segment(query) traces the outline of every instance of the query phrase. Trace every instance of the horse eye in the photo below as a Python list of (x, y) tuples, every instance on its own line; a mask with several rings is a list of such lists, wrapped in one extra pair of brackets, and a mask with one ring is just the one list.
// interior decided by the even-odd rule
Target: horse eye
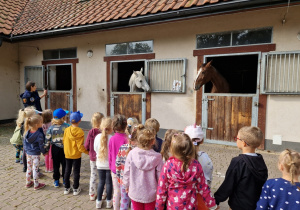
[(202, 72), (202, 74), (205, 74), (205, 72)]
[(139, 81), (142, 83), (142, 80)]

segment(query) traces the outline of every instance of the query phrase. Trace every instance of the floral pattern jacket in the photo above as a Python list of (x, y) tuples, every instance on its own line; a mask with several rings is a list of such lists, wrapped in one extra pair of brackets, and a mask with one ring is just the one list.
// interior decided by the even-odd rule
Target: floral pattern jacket
[(212, 195), (208, 186), (206, 183), (202, 168), (200, 164), (197, 160), (192, 160), (186, 172), (182, 171), (181, 169), (183, 162), (178, 159), (174, 157), (170, 157), (164, 165), (159, 179), (157, 192), (156, 205), (156, 210), (164, 210), (166, 205), (167, 210), (197, 210), (197, 193), (201, 194), (206, 205), (210, 208), (216, 206), (215, 200)]

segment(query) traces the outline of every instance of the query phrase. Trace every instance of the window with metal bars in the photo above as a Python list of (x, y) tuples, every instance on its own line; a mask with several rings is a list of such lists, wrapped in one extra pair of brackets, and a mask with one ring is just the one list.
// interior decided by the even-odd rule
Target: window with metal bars
[(43, 90), (44, 86), (44, 67), (42, 66), (25, 66), (24, 70), (24, 74), (25, 84), (29, 81), (35, 82), (38, 91), (39, 90)]
[(300, 51), (291, 51), (289, 52), (276, 52), (264, 53), (262, 59), (262, 68), (263, 72), (262, 85), (262, 93), (271, 94), (300, 94)]
[(147, 73), (150, 84), (151, 92), (157, 92), (180, 93), (185, 93), (186, 89), (185, 87), (186, 79), (186, 59), (166, 59), (164, 60), (151, 60), (147, 62), (148, 64), (148, 71)]

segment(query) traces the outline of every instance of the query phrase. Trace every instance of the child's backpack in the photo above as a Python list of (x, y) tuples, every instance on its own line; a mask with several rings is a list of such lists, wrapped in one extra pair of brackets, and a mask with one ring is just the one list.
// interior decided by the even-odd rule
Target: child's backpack
[(12, 137), (11, 136), (10, 143), (13, 144), (18, 145), (22, 145), (23, 143), (22, 141), (21, 128), (17, 126)]

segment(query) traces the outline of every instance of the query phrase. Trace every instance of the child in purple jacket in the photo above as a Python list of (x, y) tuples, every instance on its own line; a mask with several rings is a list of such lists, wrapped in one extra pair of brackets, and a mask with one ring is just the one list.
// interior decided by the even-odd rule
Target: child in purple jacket
[(132, 201), (133, 209), (138, 210), (154, 209), (156, 197), (156, 193), (158, 182), (159, 177), (163, 163), (161, 154), (154, 151), (153, 146), (156, 140), (155, 136), (156, 132), (151, 128), (146, 128), (137, 133), (138, 138), (137, 147), (132, 150), (128, 155), (126, 159), (124, 172), (123, 179), (123, 185), (125, 189), (129, 189), (128, 194)]
[(94, 150), (94, 140), (96, 136), (100, 133), (101, 133), (100, 128), (100, 126), (102, 119), (104, 116), (102, 113), (98, 112), (97, 112), (93, 114), (91, 121), (92, 128), (89, 132), (86, 140), (84, 146), (89, 153), (90, 159), (90, 166), (91, 170), (90, 181), (90, 185), (89, 190), (90, 200), (93, 201), (96, 199), (97, 183), (96, 185), (97, 176), (96, 157), (96, 153)]
[(113, 132), (114, 131), (115, 132), (114, 136), (112, 136), (109, 142), (109, 167), (111, 171), (114, 192), (113, 197), (113, 202), (114, 210), (120, 210), (120, 197), (121, 199), (120, 185), (117, 178), (116, 171), (116, 163), (115, 165), (117, 155), (119, 151), (119, 149), (122, 145), (127, 143), (127, 136), (125, 132), (125, 130), (127, 126), (127, 120), (125, 116), (121, 115), (117, 114), (119, 115), (115, 115), (112, 121)]

